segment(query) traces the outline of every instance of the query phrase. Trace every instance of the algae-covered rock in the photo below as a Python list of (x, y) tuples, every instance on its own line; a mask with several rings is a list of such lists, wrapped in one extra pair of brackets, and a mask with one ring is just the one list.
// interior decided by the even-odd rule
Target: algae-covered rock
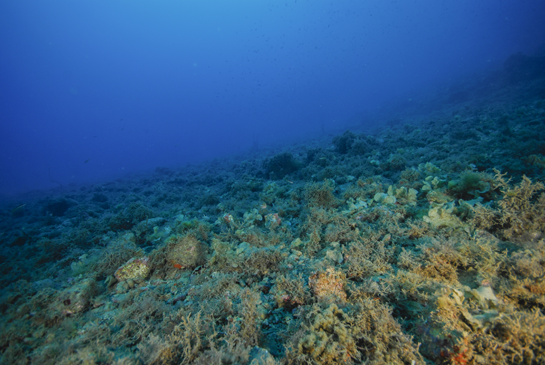
[(146, 279), (150, 272), (149, 261), (149, 257), (144, 257), (140, 258), (133, 258), (123, 265), (116, 270), (115, 275), (118, 281), (124, 281), (129, 279), (134, 280), (142, 280)]
[(91, 278), (88, 278), (61, 292), (58, 296), (58, 300), (54, 302), (52, 310), (55, 312), (60, 312), (62, 315), (67, 316), (73, 315), (85, 311), (89, 306), (90, 300), (96, 293), (97, 289), (95, 280)]
[(244, 225), (249, 228), (255, 226), (253, 225), (258, 225), (262, 223), (263, 219), (263, 217), (259, 212), (259, 211), (255, 208), (248, 212), (245, 212), (243, 216), (244, 221)]
[(255, 346), (250, 352), (249, 364), (256, 365), (276, 365), (277, 363), (273, 356), (266, 349)]
[(241, 242), (237, 247), (235, 251), (236, 255), (239, 256), (245, 257), (258, 250), (247, 242)]
[(342, 213), (344, 215), (352, 215), (357, 213), (367, 208), (368, 206), (367, 202), (361, 199), (362, 198), (357, 198), (357, 201), (352, 198), (351, 198), (347, 200), (348, 209), (347, 210), (343, 210)]
[(405, 187), (396, 188), (396, 187), (390, 184), (387, 194), (394, 197), (399, 200), (400, 204), (416, 205), (417, 201), (417, 195), (418, 193), (416, 189), (410, 188), (408, 189)]
[(445, 204), (452, 200), (453, 198), (444, 192), (440, 190), (429, 190), (427, 194), (426, 193), (426, 198), (430, 203), (441, 204)]
[(308, 355), (319, 364), (325, 364), (342, 363), (359, 357), (359, 353), (357, 349), (356, 344), (345, 323), (347, 315), (336, 304), (332, 304), (321, 313), (316, 314), (307, 334), (302, 339), (298, 345), (298, 349), (299, 353)]
[(481, 307), (485, 309), (490, 308), (495, 308), (498, 303), (498, 299), (495, 295), (491, 287), (486, 283), (476, 289), (472, 289), (469, 293), (471, 295), (475, 298)]
[(296, 248), (302, 246), (306, 245), (305, 244), (300, 238), (297, 238), (291, 242), (290, 247), (292, 248)]
[(427, 175), (432, 175), (441, 172), (441, 169), (434, 165), (433, 163), (428, 162), (424, 164), (419, 164), (418, 169), (421, 172), (426, 174)]
[(265, 216), (266, 226), (272, 230), (273, 229), (277, 227), (281, 224), (281, 220), (277, 213), (272, 213)]
[(374, 196), (373, 200), (378, 203), (388, 205), (392, 205), (396, 203), (396, 197), (385, 193), (376, 193)]
[(200, 241), (192, 234), (186, 234), (188, 235), (180, 236), (176, 235), (171, 237), (167, 240), (167, 260), (172, 266), (181, 269), (194, 268), (202, 264), (206, 261), (206, 256), (207, 248), (205, 244)]
[(346, 301), (347, 296), (344, 290), (344, 285), (346, 278), (345, 274), (332, 268), (328, 268), (325, 272), (317, 272), (309, 277), (309, 284), (315, 296), (319, 299), (335, 300)]
[(432, 208), (429, 210), (427, 217), (423, 217), (424, 221), (431, 224), (435, 228), (442, 228), (446, 227), (453, 228), (459, 227), (463, 224), (458, 217), (453, 214), (455, 209), (454, 202), (444, 204), (432, 204)]
[(342, 253), (338, 250), (334, 249), (330, 250), (327, 250), (325, 254), (325, 259), (330, 261), (334, 263), (340, 264), (344, 261)]

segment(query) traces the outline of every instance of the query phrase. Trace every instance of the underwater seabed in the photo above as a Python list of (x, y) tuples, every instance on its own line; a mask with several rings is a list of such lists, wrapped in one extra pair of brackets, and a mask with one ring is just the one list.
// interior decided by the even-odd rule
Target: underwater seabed
[(463, 108), (449, 115), (411, 120), (375, 135), (346, 132), (323, 144), (302, 145), (265, 157), (212, 162), (175, 171), (160, 167), (154, 174), (134, 180), (121, 180), (52, 194), (42, 199), (22, 198), (3, 207), (1, 246), (0, 348), (2, 364), (360, 364), (545, 364), (545, 192), (543, 183), (545, 163), (545, 99)]

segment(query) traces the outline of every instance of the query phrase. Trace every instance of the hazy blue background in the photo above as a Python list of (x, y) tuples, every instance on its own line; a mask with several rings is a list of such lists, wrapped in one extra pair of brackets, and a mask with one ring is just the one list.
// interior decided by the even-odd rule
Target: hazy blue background
[(533, 52), (544, 40), (545, 0), (467, 0), (429, 1), (345, 0), (326, 1), (312, 0), (229, 0), (145, 0), (50, 0), (44, 1), (4, 0), (0, 6), (0, 195), (36, 188), (55, 188), (49, 177), (64, 184), (85, 182), (163, 166), (174, 166), (249, 150), (256, 134), (261, 146), (320, 134), (322, 123), (327, 130), (359, 113), (371, 112), (392, 100), (414, 96), (439, 83), (452, 81), (463, 74), (498, 67), (512, 52)]

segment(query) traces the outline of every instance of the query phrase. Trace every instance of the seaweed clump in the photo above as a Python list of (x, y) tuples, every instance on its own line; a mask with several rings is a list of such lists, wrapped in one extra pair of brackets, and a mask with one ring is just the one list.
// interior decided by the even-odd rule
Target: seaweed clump
[(509, 180), (504, 179), (505, 174), (501, 174), (499, 171), (495, 170), (495, 187), (500, 189), (502, 196), (497, 203), (497, 208), (492, 208), (481, 205), (475, 206), (474, 213), (473, 222), (477, 227), (482, 229), (499, 230), (502, 236), (507, 239), (519, 239), (524, 238), (534, 239), (542, 237), (545, 230), (545, 193), (541, 193), (536, 199), (536, 193), (544, 189), (545, 187), (541, 182), (534, 183), (524, 175), (521, 182), (517, 186), (512, 186)]
[(462, 173), (457, 181), (448, 183), (452, 186), (451, 190), (459, 197), (466, 200), (477, 198), (485, 194), (490, 195), (492, 186), (494, 182), (493, 178), (487, 174), (474, 171), (466, 171)]
[(328, 179), (321, 183), (316, 183), (308, 184), (305, 189), (305, 198), (309, 206), (313, 207), (317, 207), (330, 208), (336, 206), (338, 202), (333, 193), (334, 187), (333, 181)]
[(347, 154), (356, 140), (356, 135), (352, 132), (347, 130), (344, 134), (340, 136), (336, 136), (333, 140), (333, 145), (334, 145), (337, 152), (341, 154)]
[(293, 336), (288, 346), (287, 357), (288, 363), (309, 364), (332, 364), (381, 363), (396, 364), (425, 363), (422, 357), (418, 352), (418, 347), (413, 344), (411, 338), (403, 333), (400, 325), (392, 316), (390, 310), (378, 301), (368, 298), (357, 297), (354, 304), (340, 306), (334, 303), (330, 304), (324, 303), (313, 305), (304, 317), (303, 329)]
[(300, 164), (291, 153), (285, 152), (276, 155), (269, 159), (264, 162), (264, 167), (267, 172), (272, 179), (282, 179), (287, 175), (292, 173), (298, 170), (301, 166)]

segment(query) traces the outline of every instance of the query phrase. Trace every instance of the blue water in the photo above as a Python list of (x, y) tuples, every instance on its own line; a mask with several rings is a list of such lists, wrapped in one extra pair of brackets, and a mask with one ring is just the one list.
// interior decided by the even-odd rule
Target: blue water
[(174, 167), (260, 148), (314, 137), (324, 132), (338, 130), (356, 120), (371, 124), (373, 119), (367, 117), (398, 101), (418, 102), (448, 84), (497, 68), (514, 52), (532, 53), (545, 42), (545, 2), (513, 0), (413, 1), (277, 1), (178, 0), (174, 1), (70, 0), (25, 1), (5, 0), (0, 5), (0, 195), (115, 178), (128, 173), (150, 170), (159, 166)]

